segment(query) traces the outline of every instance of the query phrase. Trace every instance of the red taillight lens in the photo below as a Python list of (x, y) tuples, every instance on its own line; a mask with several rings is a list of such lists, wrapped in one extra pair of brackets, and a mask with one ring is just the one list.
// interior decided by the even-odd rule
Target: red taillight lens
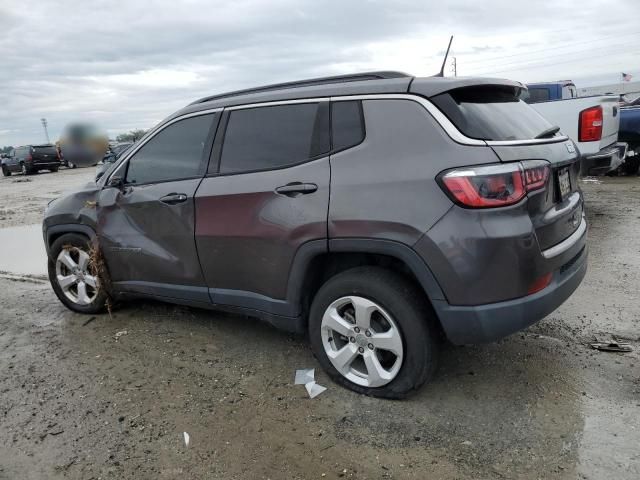
[(532, 294), (542, 290), (548, 286), (551, 282), (553, 274), (549, 273), (539, 278), (532, 283), (528, 289), (528, 294)]
[(25, 157), (25, 161), (31, 161), (33, 157), (31, 156), (33, 155), (29, 154)]
[(516, 204), (525, 197), (527, 192), (543, 188), (546, 184), (549, 174), (549, 164), (544, 161), (528, 161), (451, 170), (440, 177), (443, 186), (446, 192), (450, 194), (456, 202), (463, 206), (473, 208), (485, 208), (506, 206)]
[(595, 106), (581, 111), (579, 117), (579, 142), (596, 141), (601, 139), (602, 135), (603, 115), (603, 111), (601, 106)]

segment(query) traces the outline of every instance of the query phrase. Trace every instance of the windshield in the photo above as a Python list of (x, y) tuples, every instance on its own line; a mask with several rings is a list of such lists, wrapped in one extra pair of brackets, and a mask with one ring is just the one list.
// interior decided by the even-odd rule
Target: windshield
[(542, 132), (552, 127), (550, 123), (519, 98), (520, 89), (509, 86), (498, 86), (486, 85), (456, 89), (436, 96), (430, 99), (466, 137), (484, 140), (518, 140), (533, 139)]

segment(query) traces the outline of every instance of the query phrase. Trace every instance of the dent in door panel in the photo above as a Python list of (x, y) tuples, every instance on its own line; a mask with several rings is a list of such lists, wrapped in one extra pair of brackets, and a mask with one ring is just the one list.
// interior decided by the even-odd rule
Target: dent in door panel
[(187, 285), (203, 285), (203, 280), (195, 249), (195, 243), (193, 237), (195, 216), (193, 198), (189, 198), (186, 202), (176, 205), (167, 205), (157, 200), (162, 196), (179, 191), (188, 193), (194, 191), (200, 179), (169, 183), (135, 187), (135, 193), (125, 194), (114, 188), (106, 189), (100, 193), (98, 202), (99, 208), (97, 231), (109, 267), (112, 280), (116, 282), (121, 280), (132, 281), (138, 280)]

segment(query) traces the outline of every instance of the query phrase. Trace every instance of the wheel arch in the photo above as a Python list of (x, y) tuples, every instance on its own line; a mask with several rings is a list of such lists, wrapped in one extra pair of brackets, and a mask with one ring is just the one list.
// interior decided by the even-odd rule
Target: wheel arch
[(293, 262), (289, 277), (287, 296), (288, 303), (297, 307), (298, 312), (305, 318), (315, 294), (324, 283), (334, 275), (351, 268), (366, 265), (375, 265), (401, 273), (415, 283), (424, 291), (426, 299), (433, 309), (438, 301), (446, 299), (435, 277), (428, 266), (416, 252), (409, 246), (395, 241), (364, 238), (347, 238), (322, 241), (309, 242), (301, 247)]
[(96, 233), (92, 228), (86, 225), (78, 224), (62, 224), (60, 225), (54, 225), (45, 229), (44, 233), (45, 245), (48, 257), (50, 254), (50, 248), (57, 239), (63, 235), (70, 233), (82, 234), (83, 235), (93, 242), (97, 238)]

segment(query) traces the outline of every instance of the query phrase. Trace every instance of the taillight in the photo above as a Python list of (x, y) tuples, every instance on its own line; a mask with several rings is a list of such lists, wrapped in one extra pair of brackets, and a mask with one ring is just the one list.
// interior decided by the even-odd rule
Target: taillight
[(603, 110), (601, 106), (595, 106), (581, 111), (579, 115), (579, 130), (578, 134), (580, 142), (595, 141), (600, 140), (602, 136), (603, 114)]
[(546, 288), (551, 282), (553, 275), (552, 273), (548, 273), (537, 279), (529, 286), (527, 294), (533, 294)]
[(31, 161), (33, 157), (32, 158), (32, 154), (29, 153), (25, 158), (25, 161)]
[(506, 206), (516, 204), (525, 197), (528, 192), (544, 188), (548, 179), (550, 170), (548, 162), (541, 160), (528, 161), (464, 168), (451, 170), (440, 176), (439, 178), (444, 189), (455, 201), (465, 207), (476, 208), (485, 208)]

